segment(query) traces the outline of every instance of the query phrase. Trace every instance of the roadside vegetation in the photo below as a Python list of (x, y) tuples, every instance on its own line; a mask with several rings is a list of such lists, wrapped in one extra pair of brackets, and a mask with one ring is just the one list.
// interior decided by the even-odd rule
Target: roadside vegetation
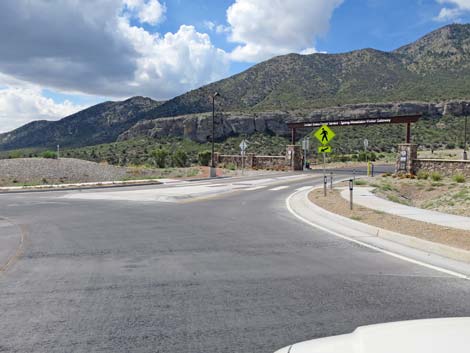
[(373, 191), (377, 196), (382, 197), (391, 201), (411, 206), (453, 214), (466, 216), (470, 216), (470, 179), (461, 174), (456, 174), (451, 177), (445, 177), (441, 174), (437, 172), (429, 173), (425, 171), (420, 171), (416, 176), (408, 175), (404, 175), (398, 176), (386, 174), (382, 177), (378, 177), (361, 179), (363, 185), (374, 187)]
[[(210, 142), (200, 143), (187, 139), (174, 137), (169, 137), (157, 140), (148, 138), (138, 138), (131, 140), (77, 148), (67, 147), (60, 150), (61, 157), (74, 158), (97, 162), (105, 162), (112, 165), (125, 166), (141, 166), (165, 168), (172, 167), (179, 167), (208, 164), (207, 159), (201, 156), (210, 152), (211, 146)], [(336, 138), (332, 141), (333, 153), (327, 155), (327, 163), (341, 163), (373, 161), (392, 163), (396, 161), (396, 145), (404, 140), (405, 128), (403, 124), (392, 124), (392, 125), (360, 127), (356, 126), (342, 127), (335, 127)], [(419, 158), (438, 158), (457, 159), (461, 157), (463, 145), (463, 134), (448, 134), (442, 132), (449, 131), (463, 131), (463, 125), (464, 119), (447, 116), (439, 119), (423, 119), (412, 126), (412, 137), (419, 146)], [(216, 151), (225, 154), (239, 154), (239, 144), (243, 139), (247, 139), (249, 143), (247, 153), (254, 153), (260, 155), (284, 155), (286, 145), (291, 143), (287, 137), (274, 136), (258, 133), (250, 136), (234, 136), (215, 144)], [(24, 149), (8, 151), (0, 151), (0, 159), (26, 158), (33, 157), (56, 158), (56, 152), (45, 149)], [(311, 147), (307, 157), (311, 165), (322, 162), (317, 153), (318, 144), (315, 138), (311, 138)], [(363, 141), (366, 136), (369, 142), (369, 151), (364, 153)], [(297, 135), (301, 138), (312, 131), (299, 131)]]

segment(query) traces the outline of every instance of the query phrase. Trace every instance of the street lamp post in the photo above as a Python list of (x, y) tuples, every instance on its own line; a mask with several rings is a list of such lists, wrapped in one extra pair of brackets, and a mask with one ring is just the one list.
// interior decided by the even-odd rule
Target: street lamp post
[(211, 178), (216, 176), (215, 165), (215, 149), (214, 145), (215, 129), (215, 98), (221, 95), (217, 92), (215, 92), (212, 96), (212, 128), (211, 149), (211, 163), (210, 174)]
[(463, 159), (466, 160), (467, 160), (467, 118), (469, 117), (465, 116), (464, 133), (464, 146)]

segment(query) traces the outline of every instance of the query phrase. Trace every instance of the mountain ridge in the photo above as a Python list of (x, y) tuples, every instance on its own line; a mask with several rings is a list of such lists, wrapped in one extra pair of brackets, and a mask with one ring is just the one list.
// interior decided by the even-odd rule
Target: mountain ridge
[(185, 115), (206, 113), (212, 110), (211, 94), (218, 91), (221, 96), (216, 99), (217, 111), (238, 111), (250, 114), (258, 112), (309, 110), (348, 104), (414, 101), (432, 102), (470, 98), (470, 25), (455, 24), (442, 27), (429, 33), (415, 41), (391, 51), (385, 51), (369, 48), (334, 54), (318, 53), (308, 55), (290, 54), (279, 56), (257, 64), (242, 72), (227, 78), (190, 91), (164, 102), (156, 102), (149, 98), (134, 97), (122, 102), (105, 102), (55, 122), (44, 122), (28, 124), (8, 133), (0, 134), (0, 150), (27, 147), (46, 147), (60, 144), (66, 146), (81, 146), (115, 141), (123, 133), (141, 121)]

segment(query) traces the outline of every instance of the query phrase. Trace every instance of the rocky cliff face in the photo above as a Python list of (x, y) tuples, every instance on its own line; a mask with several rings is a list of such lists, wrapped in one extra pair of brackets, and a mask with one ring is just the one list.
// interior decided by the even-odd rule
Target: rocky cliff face
[[(287, 127), (287, 122), (297, 122), (314, 120), (343, 119), (357, 119), (387, 117), (398, 115), (405, 115), (422, 113), (423, 117), (438, 118), (444, 115), (461, 116), (470, 115), (470, 101), (452, 101), (441, 103), (407, 102), (401, 103), (365, 104), (350, 105), (314, 110), (307, 112), (298, 112), (294, 113), (284, 112), (266, 112), (249, 114), (239, 113), (220, 113), (216, 115), (215, 124), (215, 140), (222, 140), (230, 136), (243, 135), (250, 135), (256, 132), (284, 136), (288, 136), (290, 132)], [(126, 140), (138, 137), (144, 136), (156, 139), (169, 136), (178, 137), (184, 137), (199, 142), (209, 141), (212, 133), (212, 123), (211, 114), (204, 113), (202, 114), (187, 115), (170, 118), (163, 118), (141, 121), (119, 136), (119, 140)]]

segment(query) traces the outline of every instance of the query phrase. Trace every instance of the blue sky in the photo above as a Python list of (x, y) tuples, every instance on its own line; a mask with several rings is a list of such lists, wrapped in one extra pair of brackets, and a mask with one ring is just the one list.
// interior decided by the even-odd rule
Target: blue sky
[(57, 119), (102, 101), (123, 99), (135, 95), (149, 96), (155, 99), (167, 99), (213, 81), (238, 73), (263, 60), (291, 52), (306, 54), (317, 52), (337, 53), (370, 47), (381, 50), (391, 50), (413, 41), (433, 30), (453, 22), (470, 23), (470, 0), (208, 0), (99, 0), (99, 7), (95, 1), (82, 0), (78, 8), (74, 0), (1, 0), (0, 5), (0, 40), (3, 49), (0, 58), (0, 133), (37, 119)]

